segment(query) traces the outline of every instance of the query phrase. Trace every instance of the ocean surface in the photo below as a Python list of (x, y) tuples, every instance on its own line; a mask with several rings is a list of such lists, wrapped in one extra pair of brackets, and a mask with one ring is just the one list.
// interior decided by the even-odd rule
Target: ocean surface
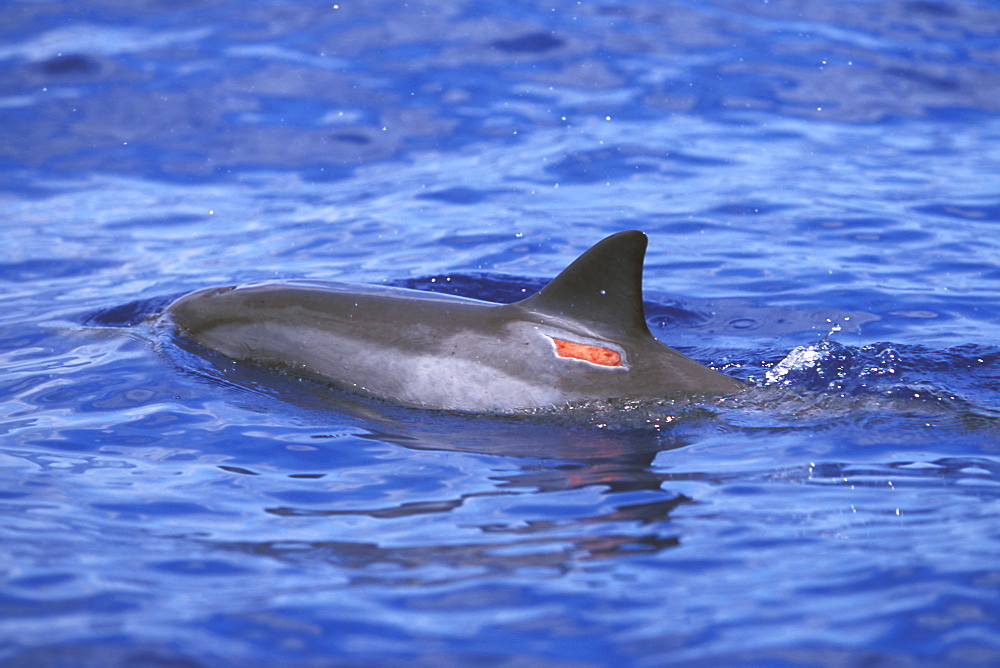
[[(457, 2), (178, 2), (7, 0), (0, 15), (0, 666), (329, 666), (1000, 665), (1000, 5), (982, 1), (663, 0)], [(512, 418), (448, 414), (347, 399), (328, 387), (198, 354), (155, 326), (153, 318), (171, 299), (194, 289), (265, 279), (319, 279), (404, 286), (508, 302), (532, 293), (603, 236), (625, 228), (649, 234), (644, 294), (650, 328), (664, 343), (753, 386), (737, 398), (616, 406), (597, 413)]]

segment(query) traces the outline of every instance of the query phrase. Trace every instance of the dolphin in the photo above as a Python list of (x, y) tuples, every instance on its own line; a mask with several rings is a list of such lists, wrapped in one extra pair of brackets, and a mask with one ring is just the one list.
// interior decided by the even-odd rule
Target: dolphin
[(536, 294), (516, 303), (504, 304), (401, 288), (304, 281), (273, 281), (203, 289), (177, 299), (162, 312), (179, 336), (234, 360), (277, 369), (406, 406), (470, 413), (505, 414), (617, 400), (653, 400), (740, 392), (746, 385), (699, 363), (656, 340), (647, 327), (642, 300), (642, 273), (647, 237), (641, 231), (623, 231), (595, 244)]

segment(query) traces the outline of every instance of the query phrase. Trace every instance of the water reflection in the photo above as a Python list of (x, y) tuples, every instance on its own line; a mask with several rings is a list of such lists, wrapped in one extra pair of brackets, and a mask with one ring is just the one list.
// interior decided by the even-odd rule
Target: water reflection
[[(682, 429), (664, 429), (646, 417), (613, 424), (605, 417), (598, 423), (589, 416), (533, 416), (499, 417), (461, 415), (404, 408), (340, 392), (326, 386), (232, 364), (226, 360), (203, 356), (201, 366), (187, 367), (215, 382), (243, 390), (240, 400), (271, 403), (278, 398), (297, 418), (327, 432), (314, 435), (318, 442), (328, 438), (333, 448), (345, 423), (364, 441), (399, 446), (414, 455), (398, 455), (398, 468), (372, 461), (309, 479), (256, 475), (252, 484), (274, 488), (267, 498), (286, 501), (265, 506), (261, 511), (282, 521), (259, 540), (220, 540), (212, 546), (295, 563), (320, 563), (348, 569), (350, 581), (440, 582), (528, 568), (567, 570), (580, 562), (660, 551), (678, 545), (680, 541), (669, 516), (691, 499), (663, 487), (665, 477), (650, 470), (657, 453), (686, 445)], [(456, 468), (428, 471), (427, 475), (444, 477), (418, 490), (384, 479), (386, 468), (410, 481), (428, 452), (451, 453)], [(342, 474), (361, 481), (348, 499), (323, 487)], [(256, 471), (227, 465), (228, 472), (249, 477)], [(318, 493), (287, 494), (294, 483)], [(366, 476), (373, 491), (366, 492)]]
[[(418, 451), (435, 450), (491, 456), (475, 465), (474, 474), (483, 477), (478, 490), (419, 502), (403, 491), (398, 503), (345, 508), (339, 502), (325, 507), (286, 505), (267, 507), (266, 513), (288, 519), (301, 519), (313, 522), (329, 520), (329, 539), (290, 543), (279, 540), (221, 543), (221, 547), (295, 562), (316, 560), (345, 567), (369, 569), (372, 565), (435, 569), (433, 579), (467, 578), (470, 567), (478, 574), (538, 567), (566, 570), (579, 561), (655, 552), (678, 545), (680, 540), (670, 525), (670, 514), (690, 499), (662, 488), (663, 477), (648, 470), (657, 452), (684, 444), (654, 432), (603, 433), (596, 430), (527, 420), (478, 418), (427, 414), (422, 422), (395, 422), (385, 414), (375, 419), (368, 411), (369, 439)], [(417, 545), (393, 545), (395, 531), (402, 531), (411, 543), (415, 533)], [(344, 535), (357, 534), (360, 525), (364, 541), (343, 540)], [(504, 457), (503, 471), (497, 472), (494, 457)], [(611, 500), (623, 492), (621, 504)], [(412, 572), (405, 577), (423, 579)], [(362, 579), (376, 576), (357, 574)]]

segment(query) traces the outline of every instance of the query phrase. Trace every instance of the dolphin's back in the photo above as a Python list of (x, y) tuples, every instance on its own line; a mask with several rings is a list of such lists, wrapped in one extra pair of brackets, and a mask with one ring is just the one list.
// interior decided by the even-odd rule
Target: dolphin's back
[(165, 312), (180, 333), (199, 344), (236, 360), (276, 367), (405, 405), (473, 412), (506, 412), (609, 399), (655, 399), (690, 394), (738, 391), (743, 385), (703, 366), (653, 339), (646, 325), (641, 302), (641, 269), (646, 240), (641, 232), (626, 232), (609, 238), (592, 248), (537, 294), (516, 304), (504, 305), (406, 289), (329, 284), (274, 282), (199, 291), (178, 299)]

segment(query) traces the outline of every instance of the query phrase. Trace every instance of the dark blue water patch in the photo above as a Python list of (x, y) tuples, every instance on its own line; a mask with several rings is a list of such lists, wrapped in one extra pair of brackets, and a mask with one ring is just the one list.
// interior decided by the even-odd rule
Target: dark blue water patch
[(507, 39), (494, 40), (490, 45), (499, 50), (510, 53), (541, 53), (551, 51), (563, 45), (564, 41), (549, 32), (534, 32)]
[[(931, 241), (935, 239), (935, 232), (923, 229), (917, 229), (903, 221), (885, 218), (874, 218), (870, 217), (850, 218), (836, 218), (806, 219), (798, 223), (797, 228), (807, 237), (799, 241), (790, 241), (794, 245), (812, 246), (815, 242), (815, 235), (819, 235), (821, 239), (842, 243), (848, 240), (852, 245), (883, 244), (887, 249), (912, 242)], [(883, 258), (879, 263), (885, 263)]]
[(721, 269), (716, 272), (717, 276), (736, 279), (753, 279), (760, 280), (766, 278), (766, 270), (758, 268), (742, 267), (732, 267), (734, 268)]
[[(586, 603), (586, 597), (567, 592), (553, 593), (545, 599), (545, 607), (525, 610), (526, 615), (488, 620), (482, 618), (483, 611), (493, 608), (511, 609), (522, 604), (529, 592), (525, 586), (499, 584), (453, 587), (436, 594), (395, 597), (392, 604), (427, 618), (436, 618), (454, 607), (462, 620), (445, 632), (425, 629), (385, 628), (387, 621), (364, 617), (341, 621), (340, 614), (331, 612), (329, 620), (311, 637), (305, 639), (305, 646), (331, 656), (358, 645), (366, 646), (374, 642), (385, 650), (380, 653), (388, 664), (440, 665), (455, 662), (465, 665), (489, 665), (510, 662), (520, 665), (586, 665), (596, 654), (622, 663), (612, 638), (598, 631), (605, 626), (595, 619), (582, 619), (570, 624), (562, 611), (575, 610)], [(276, 631), (260, 629), (261, 640), (275, 648)], [(620, 610), (634, 612), (637, 606), (623, 600)], [(617, 622), (610, 625), (617, 629), (627, 628), (627, 622)], [(388, 643), (376, 642), (380, 637), (388, 638)], [(523, 639), (527, 633), (532, 637), (527, 643)], [(284, 611), (284, 615), (291, 615), (296, 611)]]
[(950, 401), (958, 403), (973, 397), (984, 397), (992, 395), (1000, 385), (1000, 355), (996, 347), (969, 344), (943, 350), (917, 345), (897, 345), (892, 347), (898, 357), (892, 365), (897, 370), (901, 383), (912, 383), (893, 390), (896, 394), (913, 395), (918, 394), (930, 398), (943, 395)]
[(687, 307), (679, 302), (669, 303), (659, 302), (645, 302), (646, 320), (653, 328), (660, 327), (670, 328), (677, 327), (697, 327), (709, 321), (710, 316)]
[(354, 174), (354, 167), (349, 165), (314, 164), (305, 166), (301, 171), (301, 175), (304, 181), (312, 183), (323, 183), (343, 180), (348, 178)]
[(260, 474), (251, 470), (241, 467), (221, 465), (218, 467), (222, 470), (241, 475), (255, 476)]
[(507, 190), (487, 189), (476, 189), (465, 187), (455, 187), (451, 188), (418, 194), (419, 199), (433, 200), (456, 205), (465, 205), (478, 204), (493, 198), (494, 196), (503, 194), (511, 191)]
[[(190, 393), (181, 391), (167, 378), (150, 376), (148, 368), (136, 369), (134, 359), (128, 359), (101, 366), (104, 373), (92, 376), (88, 373), (94, 362), (82, 363), (75, 372), (49, 377), (46, 383), (26, 387), (17, 395), (20, 400), (43, 406), (73, 405), (75, 414), (84, 415), (89, 413), (104, 414), (110, 411), (121, 411), (123, 419), (114, 432), (96, 436), (97, 443), (113, 441), (115, 437), (125, 441), (136, 442), (159, 438), (158, 431), (166, 428), (172, 421), (189, 419), (182, 417), (184, 408), (168, 409), (173, 399), (192, 400)], [(78, 431), (72, 426), (67, 426), (55, 440), (64, 443), (66, 447), (74, 447), (78, 437), (90, 434), (87, 430)], [(154, 413), (145, 413), (140, 409), (150, 405), (163, 405), (165, 409)], [(78, 382), (64, 382), (75, 375)]]
[(441, 237), (436, 242), (455, 249), (473, 248), (488, 244), (493, 244), (505, 242), (509, 242), (510, 236), (506, 234), (482, 233), (478, 234), (453, 234)]
[[(79, 474), (102, 469), (134, 470), (134, 466), (127, 462), (108, 456), (85, 454), (75, 454), (67, 456), (57, 450), (35, 449), (26, 444), (24, 449), (17, 447), (14, 442), (3, 449), (4, 454), (11, 459), (31, 463), (30, 470), (51, 473), (61, 476), (65, 474)], [(11, 509), (17, 512), (19, 508), (13, 503)], [(27, 510), (31, 506), (22, 506), (20, 510)], [(9, 498), (21, 498), (19, 494)], [(47, 483), (40, 486), (46, 487)]]
[(98, 510), (106, 511), (115, 517), (126, 521), (137, 520), (145, 521), (154, 519), (158, 517), (171, 517), (197, 515), (226, 514), (201, 505), (189, 502), (154, 501), (142, 503), (96, 503), (91, 506)]
[(797, 226), (801, 231), (816, 230), (823, 232), (827, 230), (849, 233), (869, 232), (873, 230), (881, 230), (899, 225), (899, 221), (895, 219), (879, 217), (844, 217), (840, 218), (808, 218), (799, 220)]
[[(330, 111), (329, 104), (321, 100), (298, 97), (275, 95), (270, 95), (262, 99), (258, 107), (254, 111), (254, 116), (259, 118), (263, 121), (279, 125), (298, 125), (307, 127), (317, 125)], [(369, 144), (372, 140), (364, 135), (356, 132), (339, 132), (330, 136), (331, 139), (359, 145)]]
[(997, 262), (988, 260), (974, 261), (961, 261), (952, 259), (946, 261), (932, 262), (926, 265), (926, 270), (932, 273), (944, 276), (955, 277), (964, 275), (990, 277), (996, 274), (998, 270), (998, 266)]
[(926, 14), (930, 16), (950, 18), (955, 17), (959, 14), (956, 9), (948, 4), (943, 2), (933, 2), (921, 0), (912, 0), (904, 4), (907, 8), (915, 12)]
[(232, 576), (250, 572), (249, 570), (229, 562), (216, 559), (174, 559), (165, 561), (146, 564), (149, 568), (174, 575), (202, 577)]
[[(724, 261), (713, 259), (671, 259), (666, 262), (647, 262), (645, 269), (647, 273), (661, 273), (668, 276), (677, 274), (682, 275), (707, 275), (720, 270)], [(740, 252), (740, 258), (751, 258), (759, 255), (752, 252)]]
[(62, 79), (67, 78), (90, 78), (98, 76), (102, 73), (103, 68), (100, 60), (90, 55), (81, 53), (60, 54), (41, 61), (35, 64), (40, 73), (46, 76)]
[(368, 136), (357, 132), (341, 132), (331, 136), (332, 139), (341, 142), (352, 143), (356, 145), (366, 145), (372, 143), (373, 140)]
[[(897, 340), (903, 335), (917, 336), (922, 328), (942, 326), (947, 323), (955, 324), (966, 316), (979, 319), (970, 300), (968, 312), (962, 308), (962, 300), (946, 299), (920, 292), (898, 293), (872, 288), (844, 289), (844, 285), (858, 283), (852, 274), (824, 274), (822, 283), (814, 284), (792, 280), (776, 281), (749, 281), (733, 285), (734, 291), (773, 289), (773, 293), (748, 303), (740, 300), (722, 300), (707, 302), (730, 317), (755, 319), (759, 323), (762, 333), (798, 335), (825, 335), (835, 328), (843, 328), (870, 340)], [(820, 289), (828, 283), (830, 289)]]
[[(251, 665), (273, 665), (277, 663), (308, 663), (315, 657), (349, 657), (357, 647), (381, 648), (377, 652), (387, 664), (406, 663), (430, 665), (462, 658), (462, 654), (447, 650), (447, 639), (427, 637), (423, 651), (413, 648), (413, 637), (423, 635), (418, 631), (400, 627), (388, 621), (371, 618), (367, 611), (355, 610), (352, 614), (335, 598), (329, 602), (324, 615), (317, 617), (315, 610), (308, 608), (292, 608), (285, 606), (269, 609), (266, 614), (255, 614), (249, 611), (214, 615), (202, 621), (202, 626), (213, 635), (222, 638), (238, 636), (246, 640), (245, 659)], [(472, 663), (478, 663), (489, 656), (471, 654), (465, 657)]]
[(739, 290), (749, 293), (761, 295), (765, 295), (787, 293), (794, 293), (803, 290), (803, 286), (801, 282), (793, 279), (773, 278), (762, 278), (755, 280), (740, 281)]
[(708, 216), (715, 217), (719, 215), (726, 216), (736, 216), (740, 217), (772, 214), (780, 212), (789, 208), (788, 205), (775, 202), (768, 202), (761, 200), (751, 200), (743, 202), (734, 202), (715, 207), (707, 212)]
[(152, 228), (168, 228), (203, 225), (209, 220), (209, 216), (189, 214), (176, 214), (164, 216), (152, 215), (105, 223), (105, 228), (113, 230), (146, 230)]
[[(603, 181), (611, 181), (648, 174), (668, 175), (673, 178), (693, 177), (701, 168), (732, 165), (730, 161), (704, 156), (698, 156), (672, 151), (657, 151), (637, 146), (620, 146), (615, 148), (597, 149), (569, 154), (557, 163), (546, 167), (546, 171), (562, 183), (593, 183)], [(692, 166), (698, 169), (687, 169)]]
[(391, 507), (368, 509), (312, 508), (278, 507), (266, 508), (265, 512), (280, 516), (299, 517), (328, 517), (357, 515), (380, 519), (400, 518), (426, 514), (448, 512), (461, 506), (465, 499), (451, 499), (443, 501), (411, 502)]
[(20, 578), (15, 578), (8, 580), (8, 585), (13, 588), (19, 589), (36, 590), (44, 590), (54, 586), (58, 586), (77, 579), (78, 575), (62, 572), (64, 573), (50, 573), (36, 576), (32, 576)]
[(189, 652), (168, 647), (154, 639), (140, 639), (125, 635), (95, 637), (84, 643), (55, 643), (22, 651), (10, 655), (9, 666), (42, 666), (86, 668), (204, 668), (209, 664), (203, 663), (208, 652), (197, 652), (199, 659), (192, 658)]
[(964, 221), (1000, 221), (1000, 204), (990, 204), (972, 205), (965, 203), (936, 203), (913, 208), (915, 212)]
[[(887, 601), (926, 589), (935, 589), (934, 584), (944, 579), (942, 575), (919, 565), (906, 565), (889, 564), (863, 573), (852, 585), (859, 591), (878, 590)], [(965, 626), (964, 616), (970, 614), (983, 622), (982, 627), (985, 632), (990, 625), (987, 621), (995, 618), (996, 599), (975, 586), (991, 577), (990, 571), (974, 571), (958, 575), (959, 583), (970, 590), (982, 592), (968, 597), (944, 593), (940, 611), (941, 615), (935, 626), (942, 630)], [(939, 633), (929, 634), (923, 629), (919, 619), (901, 620), (891, 628), (890, 635), (894, 637), (893, 645), (907, 648), (918, 656), (937, 657), (945, 644)], [(804, 595), (830, 595), (838, 585), (832, 583), (803, 591)], [(958, 610), (962, 606), (969, 606), (965, 611)]]
[(722, 231), (726, 226), (713, 220), (692, 216), (682, 220), (671, 218), (653, 217), (645, 219), (622, 219), (621, 224), (628, 229), (641, 229), (645, 228), (654, 229), (661, 234), (669, 236), (674, 235), (691, 235)]
[(890, 77), (895, 77), (910, 81), (926, 88), (936, 89), (942, 92), (951, 92), (959, 89), (960, 83), (957, 77), (947, 77), (935, 76), (927, 71), (921, 71), (911, 67), (889, 67), (883, 69), (883, 73)]
[(101, 593), (85, 597), (56, 600), (40, 600), (0, 593), (0, 615), (7, 617), (57, 617), (61, 615), (76, 613), (108, 614), (125, 612), (139, 608), (149, 596), (121, 592), (119, 593)]
[(20, 262), (6, 263), (0, 263), (0, 281), (15, 282), (24, 282), (42, 279), (61, 279), (76, 278), (97, 273), (118, 267), (119, 263), (113, 261), (93, 259), (39, 258)]
[(65, 192), (65, 187), (59, 182), (64, 175), (53, 174), (41, 169), (14, 169), (8, 166), (0, 165), (0, 192), (5, 193), (24, 201), (42, 201)]
[(287, 490), (274, 492), (270, 495), (277, 500), (283, 502), (293, 504), (297, 506), (309, 506), (322, 505), (331, 506), (344, 501), (343, 493), (314, 490), (300, 490)]

